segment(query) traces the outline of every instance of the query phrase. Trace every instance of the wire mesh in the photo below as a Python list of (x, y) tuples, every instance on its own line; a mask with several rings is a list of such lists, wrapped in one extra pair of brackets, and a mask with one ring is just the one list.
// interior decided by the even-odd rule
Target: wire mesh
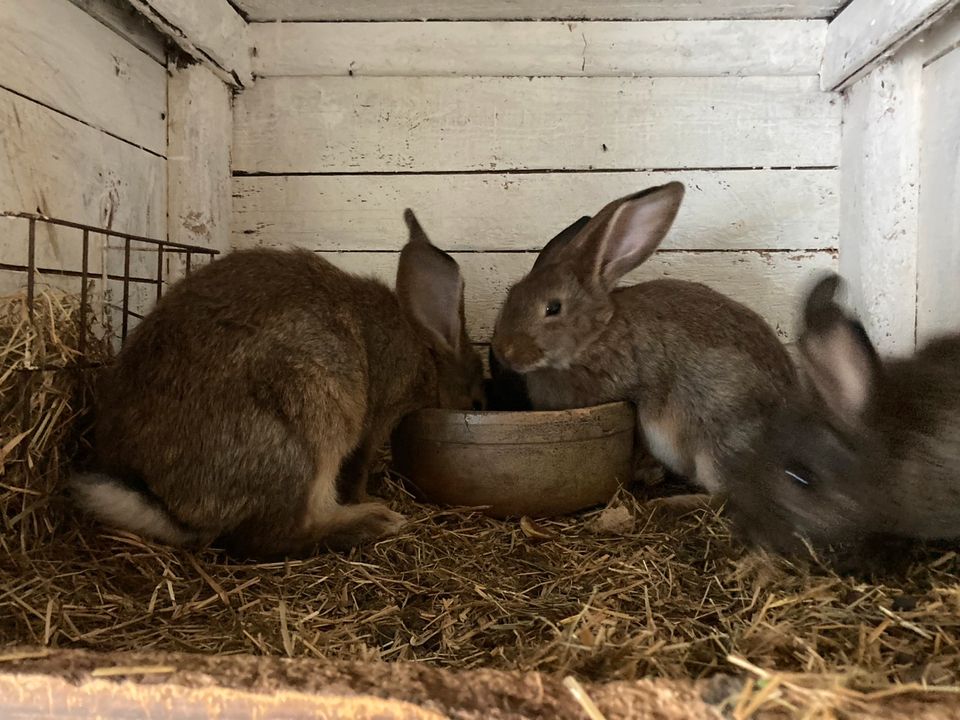
[[(33, 322), (38, 288), (47, 285), (79, 296), (80, 356), (77, 362), (82, 364), (85, 350), (89, 341), (87, 326), (91, 315), (98, 315), (102, 325), (119, 347), (132, 328), (162, 296), (165, 289), (196, 267), (195, 258), (207, 262), (219, 253), (214, 249), (164, 240), (27, 212), (2, 212), (0, 216), (4, 221), (4, 234), (13, 238), (16, 249), (18, 236), (23, 238), (24, 249), (0, 260), (5, 290), (25, 290), (29, 320)], [(56, 369), (23, 367), (24, 370)]]

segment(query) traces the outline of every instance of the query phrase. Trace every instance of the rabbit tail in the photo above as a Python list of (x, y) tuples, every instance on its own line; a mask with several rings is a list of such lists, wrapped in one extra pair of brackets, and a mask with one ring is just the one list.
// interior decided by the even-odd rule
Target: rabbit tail
[(132, 532), (170, 545), (185, 546), (198, 544), (201, 534), (185, 526), (168, 512), (159, 499), (153, 496), (146, 487), (140, 488), (119, 478), (99, 473), (78, 473), (71, 477), (69, 487), (72, 496), (80, 507), (107, 525)]

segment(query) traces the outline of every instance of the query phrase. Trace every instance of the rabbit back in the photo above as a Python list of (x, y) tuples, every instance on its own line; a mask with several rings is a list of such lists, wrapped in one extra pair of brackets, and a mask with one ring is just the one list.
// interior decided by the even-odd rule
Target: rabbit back
[[(389, 289), (374, 281), (350, 276), (309, 252), (249, 251), (235, 253), (207, 266), (173, 288), (128, 339), (113, 368), (104, 377), (95, 425), (100, 469), (110, 474), (143, 482), (176, 520), (210, 538), (232, 533), (252, 537), (264, 546), (289, 535), (303, 522), (321, 465), (341, 461), (362, 434), (369, 389), (369, 364), (363, 329), (370, 306), (380, 306), (382, 318), (397, 304)], [(393, 353), (397, 363), (412, 353)]]
[(615, 290), (611, 295), (614, 310), (611, 321), (571, 368), (538, 370), (526, 375), (531, 400), (537, 408), (579, 407), (616, 400), (630, 400), (637, 405), (638, 421), (650, 452), (672, 470), (697, 480), (709, 490), (718, 491), (722, 483), (717, 466), (725, 456), (750, 449), (761, 429), (763, 419), (784, 400), (796, 381), (795, 371), (787, 352), (768, 324), (749, 308), (700, 283), (665, 278)]
[(897, 528), (899, 534), (924, 539), (960, 537), (960, 372), (960, 334), (937, 338), (922, 348), (911, 358), (887, 361), (864, 419), (866, 430), (878, 434), (885, 467), (876, 469), (878, 483), (885, 489), (881, 492), (864, 495), (867, 501), (873, 499), (884, 505), (874, 514), (878, 525)]

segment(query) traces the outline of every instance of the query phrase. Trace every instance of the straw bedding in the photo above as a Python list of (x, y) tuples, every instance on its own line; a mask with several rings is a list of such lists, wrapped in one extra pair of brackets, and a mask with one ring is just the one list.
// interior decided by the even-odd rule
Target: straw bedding
[[(216, 552), (178, 552), (94, 525), (74, 512), (59, 488), (68, 458), (78, 452), (93, 371), (24, 372), (23, 367), (105, 361), (110, 351), (106, 340), (89, 342), (85, 359), (78, 356), (77, 304), (72, 297), (45, 293), (37, 297), (35, 322), (28, 322), (22, 296), (0, 300), (0, 383), (3, 469), (0, 482), (0, 649), (23, 645), (118, 650), (260, 654), (358, 660), (417, 661), (455, 669), (482, 668), (532, 670), (573, 675), (585, 681), (628, 680), (644, 677), (695, 678), (742, 672), (758, 680), (754, 693), (772, 684), (813, 682), (867, 691), (900, 682), (942, 688), (960, 684), (960, 557), (949, 547), (920, 549), (910, 555), (907, 571), (869, 583), (833, 574), (814, 561), (796, 565), (744, 550), (732, 540), (721, 514), (707, 508), (681, 514), (646, 504), (625, 492), (607, 508), (551, 521), (497, 521), (471, 511), (417, 505), (384, 462), (378, 472), (384, 496), (411, 520), (401, 535), (352, 552), (274, 564), (240, 563)], [(31, 431), (24, 435), (24, 392), (30, 407)], [(105, 328), (91, 328), (92, 337), (106, 337)]]

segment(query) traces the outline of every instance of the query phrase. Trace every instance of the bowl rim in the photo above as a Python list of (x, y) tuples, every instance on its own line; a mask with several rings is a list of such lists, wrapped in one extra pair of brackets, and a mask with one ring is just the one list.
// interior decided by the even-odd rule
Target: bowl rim
[(416, 422), (437, 423), (445, 420), (469, 425), (473, 427), (506, 426), (537, 426), (545, 423), (574, 422), (603, 417), (615, 418), (622, 415), (625, 422), (635, 420), (635, 411), (633, 403), (629, 401), (613, 401), (585, 407), (559, 410), (501, 411), (491, 411), (461, 410), (438, 408), (424, 408), (408, 414), (402, 422), (407, 423)]

